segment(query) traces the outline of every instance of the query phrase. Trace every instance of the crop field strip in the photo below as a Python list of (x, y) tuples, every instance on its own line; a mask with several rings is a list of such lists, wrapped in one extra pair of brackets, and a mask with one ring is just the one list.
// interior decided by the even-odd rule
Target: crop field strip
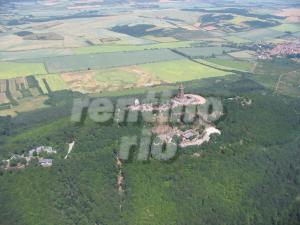
[(115, 44), (111, 45), (98, 45), (87, 47), (74, 48), (74, 52), (76, 54), (88, 54), (103, 53), (122, 52), (139, 51), (157, 49), (178, 48), (190, 47), (194, 42), (192, 41), (176, 41), (172, 42), (160, 43), (155, 44), (141, 45), (119, 45)]
[(221, 47), (218, 46), (214, 47), (202, 47), (184, 48), (176, 49), (176, 51), (181, 53), (185, 55), (193, 58), (202, 57), (210, 57), (215, 56), (222, 55), (227, 52), (237, 51), (235, 50), (237, 49), (226, 47)]
[(23, 63), (5, 62), (0, 62), (0, 79), (8, 79), (12, 78), (21, 77), (32, 75), (41, 74), (47, 74), (47, 72), (45, 68), (43, 63)]
[(223, 69), (222, 68), (226, 69), (239, 70), (243, 72), (251, 72), (252, 68), (253, 68), (254, 64), (250, 62), (237, 60), (230, 60), (214, 58), (210, 58), (212, 59), (207, 59), (206, 62), (214, 63), (212, 64), (215, 66), (219, 66), (219, 69)]
[(258, 30), (253, 30), (249, 31), (241, 32), (236, 33), (235, 36), (240, 38), (249, 40), (254, 41), (258, 41), (270, 39), (276, 38), (280, 36), (286, 34), (283, 32), (272, 29), (256, 29)]
[(65, 48), (49, 49), (45, 48), (43, 49), (28, 50), (16, 51), (0, 51), (0, 57), (2, 61), (11, 61), (18, 60), (23, 61), (21, 60), (40, 58), (51, 57), (68, 55), (72, 55), (74, 54), (73, 49), (69, 48)]
[(123, 52), (105, 53), (99, 54), (81, 55), (77, 55), (61, 57), (46, 58), (44, 62), (47, 69), (48, 73), (57, 73), (64, 72), (81, 71), (95, 69), (104, 69), (109, 68), (126, 66), (165, 61), (170, 61), (183, 58), (180, 56), (167, 49), (159, 49), (157, 50), (138, 51), (130, 52)]

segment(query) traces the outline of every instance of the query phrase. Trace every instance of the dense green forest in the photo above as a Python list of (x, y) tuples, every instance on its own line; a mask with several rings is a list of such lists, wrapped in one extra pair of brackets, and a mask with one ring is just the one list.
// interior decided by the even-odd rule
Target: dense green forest
[[(13, 153), (20, 154), (40, 145), (51, 146), (58, 150), (58, 154), (54, 156), (54, 165), (50, 168), (42, 168), (33, 163), (24, 170), (0, 172), (0, 225), (7, 225), (99, 224), (112, 225), (189, 225), (193, 224), (202, 225), (298, 225), (300, 219), (300, 100), (293, 95), (275, 93), (270, 88), (272, 83), (278, 78), (278, 71), (266, 73), (268, 65), (264, 63), (256, 75), (237, 75), (185, 83), (186, 91), (207, 96), (215, 96), (221, 98), (224, 106), (225, 114), (216, 125), (223, 133), (219, 136), (214, 136), (210, 142), (199, 147), (181, 148), (175, 160), (164, 162), (158, 161), (151, 158), (145, 162), (135, 161), (136, 151), (129, 162), (124, 162), (123, 169), (125, 180), (124, 194), (120, 195), (117, 188), (118, 170), (115, 157), (119, 147), (120, 137), (131, 135), (140, 134), (144, 124), (140, 123), (123, 125), (95, 123), (88, 118), (80, 123), (71, 123), (70, 118), (72, 99), (81, 95), (66, 91), (52, 94), (48, 102), (52, 107), (29, 113), (24, 113), (14, 118), (0, 118), (0, 159), (5, 159)], [(76, 141), (74, 149), (68, 160), (63, 159), (67, 149), (67, 142)], [(238, 95), (252, 100), (252, 105), (243, 106), (239, 100), (227, 100)], [(144, 95), (142, 90), (130, 94), (134, 97)], [(196, 158), (193, 153), (202, 153)], [(114, 102), (116, 97), (111, 97)]]

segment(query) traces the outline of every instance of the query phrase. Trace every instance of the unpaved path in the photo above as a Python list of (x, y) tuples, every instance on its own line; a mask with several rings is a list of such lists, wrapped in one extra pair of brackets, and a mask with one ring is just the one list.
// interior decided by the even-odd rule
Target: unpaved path
[(122, 170), (123, 164), (123, 163), (119, 158), (117, 155), (116, 160), (116, 165), (118, 170), (117, 181), (117, 185), (120, 199), (119, 200), (119, 205), (120, 211), (122, 211), (123, 199), (124, 188), (125, 178)]
[(73, 143), (69, 143), (69, 147), (68, 152), (64, 159), (67, 159), (69, 155), (72, 151), (74, 147), (75, 143), (75, 141), (71, 142)]
[(278, 80), (275, 85), (274, 92), (276, 93), (278, 90), (279, 86), (281, 82), (282, 77), (286, 74), (281, 74)]

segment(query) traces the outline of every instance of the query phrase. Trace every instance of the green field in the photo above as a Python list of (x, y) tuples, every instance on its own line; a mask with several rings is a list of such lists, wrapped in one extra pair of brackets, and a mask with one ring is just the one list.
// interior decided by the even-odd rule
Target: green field
[(256, 57), (255, 54), (257, 54), (253, 51), (244, 50), (242, 51), (232, 52), (227, 55), (229, 55), (234, 58), (235, 58), (243, 60), (249, 60), (253, 59), (253, 61)]
[(33, 59), (39, 58), (52, 57), (63, 55), (72, 55), (73, 53), (72, 49), (35, 49), (33, 50), (13, 51), (4, 51), (0, 52), (0, 58), (5, 61)]
[(96, 80), (104, 83), (108, 83), (111, 85), (133, 84), (137, 82), (139, 77), (137, 74), (119, 70), (107, 70), (103, 71), (97, 71), (95, 78)]
[(51, 91), (57, 91), (69, 89), (68, 85), (65, 82), (60, 76), (61, 75), (55, 74), (48, 74), (50, 75), (35, 76), (36, 80), (38, 81), (39, 85), (41, 88), (44, 94), (46, 94), (49, 92), (47, 87), (44, 81), (44, 79), (47, 83)]
[(176, 50), (186, 55), (194, 58), (201, 57), (210, 57), (219, 55), (223, 55), (226, 52), (230, 52), (236, 50), (232, 48), (224, 47), (217, 46), (215, 47), (199, 47), (187, 48), (183, 48)]
[(240, 44), (247, 43), (251, 42), (251, 41), (244, 38), (242, 38), (235, 36), (228, 36), (224, 38), (227, 40), (227, 41)]
[(248, 62), (244, 61), (232, 60), (221, 59), (215, 58), (211, 58), (213, 59), (209, 59), (205, 60), (207, 61), (214, 64), (214, 65), (219, 66), (219, 69), (223, 69), (222, 68), (226, 69), (226, 68), (243, 71), (247, 71), (247, 72), (251, 71), (253, 67), (253, 63)]
[(57, 57), (49, 58), (45, 59), (45, 64), (49, 73), (55, 73), (75, 71), (81, 71), (93, 69), (102, 69), (134, 65), (147, 63), (151, 63), (165, 61), (175, 60), (183, 58), (183, 57), (167, 49), (157, 49), (153, 50), (142, 51), (122, 52), (117, 52), (97, 54), (81, 55), (66, 56), (62, 57)]
[(4, 62), (0, 62), (0, 79), (8, 79), (17, 77), (33, 75), (42, 74), (47, 74), (47, 72), (45, 69), (44, 65), (40, 63), (22, 63)]
[(85, 54), (102, 53), (117, 52), (138, 51), (153, 49), (173, 48), (177, 48), (190, 47), (193, 42), (191, 41), (180, 41), (176, 42), (173, 42), (163, 43), (144, 45), (99, 45), (87, 47), (83, 47), (77, 48), (74, 50), (75, 54)]
[(258, 41), (270, 39), (276, 38), (284, 34), (284, 32), (279, 31), (272, 29), (257, 29), (255, 30), (248, 31), (236, 33), (235, 37), (236, 36), (240, 38), (249, 40), (254, 41)]
[(177, 82), (184, 81), (193, 80), (211, 77), (223, 76), (231, 74), (231, 73), (215, 69), (187, 60), (176, 60), (174, 61), (156, 63), (141, 65), (139, 67), (151, 74), (167, 82)]
[(272, 28), (272, 29), (277, 31), (286, 32), (299, 32), (300, 30), (300, 26), (296, 24), (282, 24), (280, 25)]

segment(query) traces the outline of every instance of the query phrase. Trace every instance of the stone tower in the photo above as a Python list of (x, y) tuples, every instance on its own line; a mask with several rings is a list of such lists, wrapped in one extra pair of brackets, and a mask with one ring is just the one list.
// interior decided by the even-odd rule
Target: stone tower
[(182, 84), (179, 86), (177, 97), (177, 98), (182, 99), (183, 99), (185, 95), (184, 92), (184, 88)]

